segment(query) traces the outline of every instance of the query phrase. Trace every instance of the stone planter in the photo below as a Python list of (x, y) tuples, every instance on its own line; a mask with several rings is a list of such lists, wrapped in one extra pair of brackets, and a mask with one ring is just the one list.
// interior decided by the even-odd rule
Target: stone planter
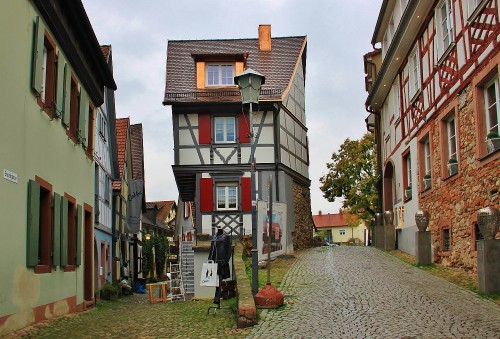
[(412, 189), (411, 187), (407, 187), (405, 190), (405, 200), (411, 199), (412, 195)]
[(430, 220), (430, 213), (424, 210), (418, 210), (415, 214), (415, 219), (417, 227), (419, 231), (426, 231)]
[(500, 148), (500, 138), (488, 138), (486, 141), (488, 153), (491, 153), (495, 151)]
[(431, 183), (432, 179), (430, 178), (424, 178), (423, 181), (424, 186), (424, 190), (430, 189), (431, 187)]
[(500, 212), (496, 208), (490, 207), (479, 209), (478, 214), (478, 226), (485, 240), (490, 240), (495, 239), (496, 234), (500, 225)]
[(448, 175), (451, 176), (458, 173), (458, 163), (454, 162), (450, 163), (450, 161), (447, 165), (448, 171)]

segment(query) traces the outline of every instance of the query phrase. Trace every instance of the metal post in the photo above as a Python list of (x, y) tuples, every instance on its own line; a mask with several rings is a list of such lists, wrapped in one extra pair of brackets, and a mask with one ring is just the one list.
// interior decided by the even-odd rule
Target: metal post
[(256, 170), (255, 155), (255, 144), (253, 124), (253, 120), (252, 103), (249, 103), (250, 107), (250, 125), (251, 147), (251, 152), (250, 156), (251, 164), (251, 183), (252, 205), (252, 293), (254, 297), (258, 291), (258, 263), (257, 234), (257, 212), (256, 207), (257, 203), (256, 198), (256, 185), (255, 174)]
[(272, 178), (270, 174), (268, 182), (268, 239), (267, 243), (268, 249), (267, 273), (267, 285), (271, 285), (270, 274), (271, 251), (272, 225), (273, 225), (272, 214)]

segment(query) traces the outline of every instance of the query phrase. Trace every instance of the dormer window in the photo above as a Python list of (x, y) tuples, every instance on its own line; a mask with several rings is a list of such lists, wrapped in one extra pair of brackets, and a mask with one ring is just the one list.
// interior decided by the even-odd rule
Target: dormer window
[(234, 64), (230, 63), (208, 63), (206, 69), (206, 86), (227, 86), (234, 85)]

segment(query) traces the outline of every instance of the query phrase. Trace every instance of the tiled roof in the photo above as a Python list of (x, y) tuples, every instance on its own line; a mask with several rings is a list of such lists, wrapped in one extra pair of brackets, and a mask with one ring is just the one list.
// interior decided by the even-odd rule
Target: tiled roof
[(154, 202), (146, 202), (146, 208), (148, 209), (152, 209), (156, 207), (158, 205)]
[(111, 45), (101, 45), (100, 47), (105, 60), (106, 60), (106, 62), (110, 61), (108, 60), (111, 50)]
[(343, 213), (333, 214), (327, 213), (329, 214), (323, 214), (313, 215), (313, 219), (314, 223), (317, 228), (336, 227), (343, 227), (347, 226), (346, 218), (345, 217), (347, 216), (354, 217), (347, 213)]
[(169, 201), (158, 201), (154, 202), (158, 205), (159, 211), (157, 217), (161, 220), (163, 221), (170, 211), (175, 203), (174, 199)]
[(125, 159), (126, 153), (127, 133), (129, 124), (129, 118), (120, 118), (116, 120), (116, 134), (117, 148), (118, 158), (119, 176), (118, 180), (113, 180), (113, 190), (120, 190), (123, 176), (124, 163)]
[(247, 57), (245, 66), (265, 75), (265, 83), (262, 87), (260, 99), (280, 99), (290, 82), (294, 71), (306, 42), (306, 36), (272, 38), (272, 51), (259, 51), (259, 39), (212, 40), (168, 41), (167, 56), (166, 83), (164, 104), (179, 102), (202, 102), (241, 101), (240, 93), (236, 87), (228, 87), (217, 89), (196, 89), (196, 65), (194, 57), (212, 55), (227, 55)]
[(131, 145), (132, 163), (132, 175), (133, 179), (138, 180), (144, 180), (144, 164), (143, 141), (143, 133), (142, 124), (135, 124), (130, 126)]

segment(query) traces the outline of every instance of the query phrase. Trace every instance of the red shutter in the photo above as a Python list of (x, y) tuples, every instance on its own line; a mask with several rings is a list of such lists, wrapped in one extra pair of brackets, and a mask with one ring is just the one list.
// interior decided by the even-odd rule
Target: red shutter
[(211, 144), (211, 123), (210, 114), (208, 113), (201, 113), (199, 114), (198, 115), (198, 124), (199, 140), (199, 144)]
[(251, 202), (251, 178), (247, 177), (243, 177), (242, 179), (241, 177), (241, 207), (242, 211), (251, 211), (252, 207)]
[(250, 140), (251, 141), (249, 136), (250, 132), (250, 123), (248, 114), (243, 113), (239, 113), (238, 115), (239, 135), (239, 139), (240, 143), (250, 143)]
[(201, 178), (200, 181), (200, 211), (203, 212), (209, 212), (213, 211), (213, 194), (212, 179), (210, 178)]

